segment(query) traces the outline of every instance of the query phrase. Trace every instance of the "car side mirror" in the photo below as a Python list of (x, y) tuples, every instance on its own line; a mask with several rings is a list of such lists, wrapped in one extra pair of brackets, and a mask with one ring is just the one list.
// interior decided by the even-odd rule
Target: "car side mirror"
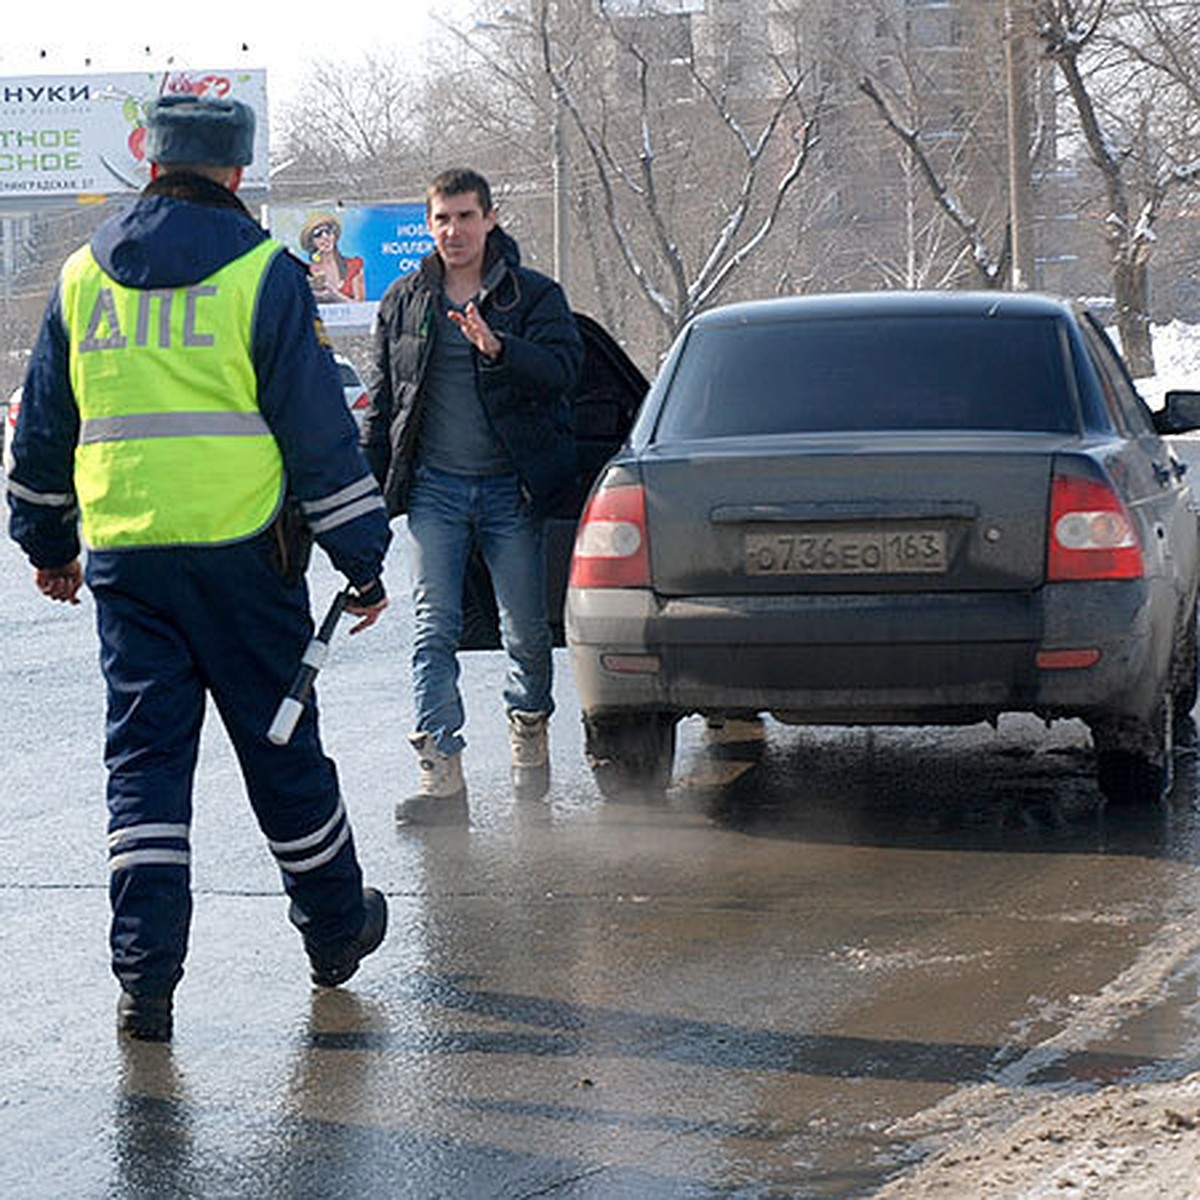
[(1153, 413), (1155, 430), (1161, 434), (1178, 434), (1200, 429), (1200, 391), (1188, 390), (1173, 390), (1166, 393), (1164, 408)]

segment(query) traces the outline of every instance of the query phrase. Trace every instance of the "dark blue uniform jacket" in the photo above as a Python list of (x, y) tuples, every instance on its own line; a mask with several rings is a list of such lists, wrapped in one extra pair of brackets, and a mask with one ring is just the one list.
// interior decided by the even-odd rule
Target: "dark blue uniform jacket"
[[(281, 449), (289, 494), (302, 502), (323, 502), (360, 483), (369, 472), (357, 442), (357, 428), (345, 405), (337, 367), (321, 328), (304, 265), (284, 251), (274, 258), (262, 282), (251, 345), (259, 406)], [(57, 287), (49, 303), (24, 383), (22, 409), (13, 443), (14, 467), (9, 480), (10, 531), (36, 567), (56, 567), (68, 563), (80, 553), (76, 509), (69, 504), (44, 502), (46, 497), (73, 497), (73, 458), (80, 420), (68, 373), (69, 347)], [(267, 235), (226, 188), (189, 175), (184, 186), (169, 175), (148, 187), (129, 211), (103, 224), (90, 243), (101, 267), (122, 285), (138, 288), (171, 288), (198, 283), (258, 244)], [(364, 585), (379, 577), (390, 534), (384, 508), (367, 497), (360, 514), (315, 534), (336, 568), (354, 585)]]

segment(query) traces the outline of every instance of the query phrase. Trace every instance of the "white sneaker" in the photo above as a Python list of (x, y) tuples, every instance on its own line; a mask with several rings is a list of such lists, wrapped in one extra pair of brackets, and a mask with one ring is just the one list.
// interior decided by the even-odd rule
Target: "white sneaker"
[(538, 799), (545, 795), (549, 788), (548, 714), (510, 709), (508, 713), (511, 757), (511, 773), (514, 790), (520, 799)]
[(395, 817), (398, 824), (440, 825), (462, 825), (468, 823), (467, 792), (462, 770), (461, 752), (448, 755), (437, 749), (433, 735), (426, 732), (416, 732), (408, 735), (409, 742), (418, 756), (420, 779), (417, 792), (408, 798), (398, 802), (395, 809)]

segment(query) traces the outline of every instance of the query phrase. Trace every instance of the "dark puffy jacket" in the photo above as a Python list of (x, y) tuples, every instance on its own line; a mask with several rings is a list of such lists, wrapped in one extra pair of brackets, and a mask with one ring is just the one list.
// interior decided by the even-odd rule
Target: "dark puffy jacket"
[[(583, 359), (583, 343), (562, 288), (543, 274), (520, 266), (518, 245), (511, 237), (496, 227), (488, 237), (480, 306), (485, 321), (504, 341), (503, 353), (495, 364), (475, 353), (477, 393), (498, 439), (536, 510), (545, 513), (575, 480), (576, 460), (570, 393), (576, 383)], [(404, 512), (423, 405), (423, 387), (437, 329), (431, 305), (441, 293), (442, 265), (436, 252), (428, 256), (417, 271), (393, 283), (381, 301), (374, 332), (374, 351), (365, 376), (371, 404), (363, 426), (363, 445), (392, 516)]]

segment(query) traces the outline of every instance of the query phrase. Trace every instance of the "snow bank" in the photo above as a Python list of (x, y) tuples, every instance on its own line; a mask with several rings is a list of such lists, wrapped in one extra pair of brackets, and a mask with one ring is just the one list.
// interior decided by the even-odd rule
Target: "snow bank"
[[(1152, 336), (1156, 375), (1135, 381), (1140, 393), (1152, 409), (1162, 408), (1166, 391), (1177, 389), (1200, 390), (1200, 327), (1176, 320), (1164, 325), (1152, 325)], [(1115, 329), (1109, 332), (1119, 346)]]

